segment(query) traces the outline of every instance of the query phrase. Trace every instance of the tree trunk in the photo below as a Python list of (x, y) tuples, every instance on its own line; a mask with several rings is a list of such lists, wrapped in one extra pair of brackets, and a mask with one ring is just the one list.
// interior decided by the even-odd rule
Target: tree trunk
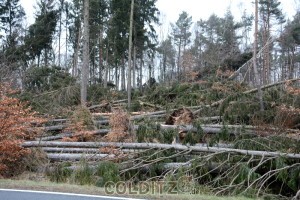
[(133, 59), (132, 72), (133, 78), (132, 76), (133, 82), (133, 88), (136, 88), (136, 54), (137, 48), (135, 44), (134, 46)]
[(101, 81), (101, 85), (103, 83), (102, 79), (103, 69), (103, 34), (102, 27), (100, 28), (99, 39), (99, 74), (98, 78), (99, 80), (99, 84)]
[(87, 85), (88, 81), (89, 65), (89, 0), (85, 0), (84, 3), (84, 28), (83, 47), (83, 59), (82, 72), (81, 91), (81, 106), (86, 107), (87, 95)]
[(68, 69), (68, 4), (66, 4), (66, 15), (65, 28), (66, 26), (65, 31), (65, 67), (67, 71)]
[(130, 112), (131, 104), (131, 72), (132, 74), (131, 69), (132, 51), (132, 38), (133, 26), (133, 22), (134, 4), (134, 0), (131, 0), (131, 6), (130, 19), (129, 36), (129, 47), (128, 64), (128, 70), (127, 75), (128, 73), (127, 82), (128, 80), (127, 84), (128, 100), (128, 109)]
[(73, 65), (72, 74), (73, 77), (78, 77), (79, 73), (78, 75), (78, 65), (79, 51), (80, 47), (81, 33), (81, 27), (79, 24), (78, 35), (76, 47), (74, 51)]
[(103, 82), (104, 88), (107, 88), (108, 76), (109, 69), (108, 68), (108, 55), (109, 57), (108, 52), (108, 46), (106, 49), (106, 63), (104, 67), (104, 84)]
[(140, 64), (139, 73), (139, 86), (140, 90), (142, 90), (142, 86), (143, 72), (143, 51), (141, 54)]
[(62, 15), (64, 0), (60, 0), (60, 6), (59, 21), (59, 25), (58, 40), (58, 65), (60, 68), (61, 64), (61, 37), (62, 21)]
[(263, 111), (264, 109), (263, 100), (263, 96), (261, 88), (261, 82), (259, 78), (257, 67), (257, 53), (256, 55), (257, 49), (257, 43), (258, 25), (258, 0), (255, 0), (255, 24), (254, 41), (253, 58), (253, 65), (255, 76), (257, 89), (258, 91), (258, 96), (260, 104), (260, 110)]
[(181, 39), (180, 39), (178, 47), (178, 52), (177, 67), (177, 71), (178, 79), (180, 82), (181, 78), (180, 76), (181, 68)]
[(125, 91), (125, 56), (123, 53), (122, 59), (122, 63), (121, 66), (122, 64), (121, 69), (121, 90)]

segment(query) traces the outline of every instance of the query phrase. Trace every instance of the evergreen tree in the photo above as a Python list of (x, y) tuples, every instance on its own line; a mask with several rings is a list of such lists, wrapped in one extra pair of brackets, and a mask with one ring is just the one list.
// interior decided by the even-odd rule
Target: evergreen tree
[[(166, 82), (172, 80), (173, 77), (174, 79), (175, 71), (174, 67), (175, 65), (175, 57), (176, 51), (172, 43), (172, 38), (169, 36), (166, 40), (162, 41), (159, 47), (158, 46), (158, 51), (161, 55), (162, 56), (161, 61), (161, 68), (162, 66), (161, 73), (161, 77), (162, 81)], [(171, 71), (166, 71), (169, 70)]]
[(22, 23), (25, 13), (23, 9), (18, 0), (2, 0), (0, 3), (0, 32), (6, 34), (3, 36), (0, 35), (0, 39), (2, 39), (2, 47), (0, 51), (1, 66), (0, 77), (9, 76), (12, 72), (16, 71), (19, 67), (23, 65), (22, 60), (23, 54), (21, 46), (22, 42)]
[(271, 49), (271, 45), (267, 44), (271, 36), (271, 28), (272, 24), (280, 24), (284, 23), (284, 17), (280, 8), (280, 4), (282, 3), (277, 0), (259, 0), (259, 12), (262, 24), (261, 23), (262, 35), (262, 42), (261, 46), (263, 46), (267, 45), (263, 53), (264, 57), (263, 67), (262, 74), (262, 79), (264, 84), (268, 83), (270, 78), (271, 54), (270, 56)]
[[(182, 51), (185, 52), (186, 47), (190, 42), (190, 38), (191, 34), (190, 30), (189, 30), (192, 24), (192, 17), (187, 15), (189, 14), (188, 13), (184, 11), (179, 15), (179, 17), (175, 24), (171, 24), (172, 28), (172, 34), (174, 41), (177, 46), (178, 50), (177, 65), (177, 70), (178, 76), (180, 79), (181, 69), (182, 65), (181, 60)], [(183, 69), (183, 73), (185, 74), (185, 69)]]
[(73, 0), (69, 7), (68, 14), (68, 20), (70, 21), (69, 32), (69, 43), (70, 43), (73, 50), (72, 61), (73, 59), (72, 66), (72, 76), (74, 77), (78, 77), (79, 73), (78, 64), (80, 50), (80, 46), (82, 31), (82, 27), (81, 29), (83, 19), (82, 12), (82, 4), (83, 6), (82, 0)]
[(20, 28), (22, 25), (22, 19), (24, 18), (25, 14), (23, 7), (20, 5), (19, 0), (3, 0), (1, 1), (0, 2), (0, 18), (1, 20), (0, 29), (5, 31), (6, 32), (9, 38), (13, 33), (13, 32), (16, 28)]
[(108, 13), (108, 4), (107, 0), (91, 0), (90, 3), (90, 17), (89, 21), (90, 27), (90, 62), (91, 60), (90, 76), (92, 80), (91, 82), (95, 83), (99, 83), (102, 82), (103, 76), (104, 67), (103, 64), (103, 57), (104, 45), (103, 46), (105, 31), (107, 29)]
[(40, 57), (44, 52), (44, 65), (48, 66), (49, 62), (50, 50), (52, 50), (52, 43), (58, 19), (58, 11), (54, 9), (53, 1), (41, 0), (38, 3), (38, 7), (39, 9), (36, 15), (35, 23), (30, 26), (28, 32), (27, 36), (25, 38), (25, 47), (30, 57), (28, 58), (33, 59), (38, 58), (38, 67), (40, 63)]

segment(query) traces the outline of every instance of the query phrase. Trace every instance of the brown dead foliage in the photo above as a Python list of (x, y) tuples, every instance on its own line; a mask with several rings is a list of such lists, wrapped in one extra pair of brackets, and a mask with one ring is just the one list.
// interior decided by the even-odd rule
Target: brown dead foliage
[(74, 134), (72, 138), (70, 138), (66, 137), (62, 139), (62, 141), (69, 142), (80, 142), (93, 141), (93, 137), (92, 130), (94, 130), (95, 129), (93, 123), (92, 116), (88, 109), (80, 107), (78, 107), (73, 113), (70, 119), (70, 123), (66, 129), (67, 132), (73, 132)]
[(228, 93), (229, 92), (229, 88), (223, 84), (219, 82), (215, 82), (215, 84), (214, 82), (211, 88), (211, 89), (216, 91)]
[(285, 84), (285, 88), (288, 94), (295, 95), (300, 95), (300, 88), (295, 87), (291, 86), (292, 82), (293, 81), (287, 81)]
[(9, 84), (0, 84), (0, 153), (0, 176), (7, 177), (13, 176), (19, 172), (22, 168), (22, 158), (30, 153), (30, 150), (23, 148), (20, 144), (25, 140), (29, 140), (34, 138), (37, 134), (33, 126), (33, 121), (35, 125), (37, 125), (44, 122), (46, 120), (37, 117), (37, 113), (33, 112), (30, 107), (28, 107), (26, 103), (20, 101), (19, 99), (11, 96), (17, 92), (10, 89)]
[(106, 154), (113, 154), (117, 156), (124, 155), (124, 152), (123, 152), (119, 149), (115, 147), (111, 146), (112, 147), (103, 147), (99, 149), (100, 152)]
[(103, 113), (110, 112), (112, 111), (112, 107), (110, 102), (106, 100), (102, 100), (100, 103), (100, 105), (96, 106), (91, 106), (89, 109), (91, 113)]
[(231, 76), (231, 75), (235, 72), (228, 69), (223, 70), (220, 68), (218, 68), (216, 72), (216, 76), (222, 78), (227, 78)]
[(295, 108), (291, 106), (283, 105), (279, 106), (278, 105), (275, 119), (275, 124), (283, 128), (300, 128), (300, 110), (299, 108)]
[(111, 142), (131, 142), (133, 141), (130, 134), (129, 135), (130, 121), (130, 117), (126, 112), (121, 109), (115, 109), (110, 117), (109, 122), (109, 123), (111, 130), (103, 139), (106, 141)]
[(191, 110), (190, 110), (186, 108), (181, 108), (174, 111), (173, 112), (167, 119), (165, 124), (170, 125), (179, 125), (192, 124), (193, 120), (194, 120), (194, 116)]

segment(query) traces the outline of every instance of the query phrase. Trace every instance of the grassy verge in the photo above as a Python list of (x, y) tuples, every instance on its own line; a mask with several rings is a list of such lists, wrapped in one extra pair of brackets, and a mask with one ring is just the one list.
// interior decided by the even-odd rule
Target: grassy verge
[[(100, 195), (105, 195), (110, 196), (105, 193), (105, 189), (93, 186), (84, 186), (69, 184), (55, 183), (47, 181), (40, 181), (22, 180), (0, 179), (0, 188), (11, 189), (19, 189), (34, 190), (43, 191), (64, 192), (85, 194)], [(171, 199), (178, 200), (231, 200), (250, 200), (249, 198), (241, 197), (233, 196), (235, 197), (220, 197), (205, 195), (196, 195), (184, 194), (180, 195), (174, 194), (159, 194), (155, 195), (123, 195), (123, 196), (136, 198), (157, 199), (167, 200)], [(117, 196), (119, 195), (114, 195)]]

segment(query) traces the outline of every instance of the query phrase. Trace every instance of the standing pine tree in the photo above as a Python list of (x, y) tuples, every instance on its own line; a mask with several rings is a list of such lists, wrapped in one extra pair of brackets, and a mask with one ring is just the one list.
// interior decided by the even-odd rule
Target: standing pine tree
[(54, 9), (54, 5), (53, 1), (41, 0), (38, 3), (38, 9), (36, 16), (35, 23), (30, 26), (27, 34), (25, 38), (25, 48), (29, 55), (29, 59), (35, 60), (37, 57), (37, 64), (39, 67), (41, 57), (43, 54), (44, 63), (45, 67), (49, 65), (49, 58), (51, 57), (52, 43), (58, 19), (58, 11)]
[(265, 84), (269, 83), (270, 77), (271, 60), (272, 62), (271, 55), (271, 47), (269, 43), (268, 45), (268, 40), (269, 40), (271, 36), (271, 32), (272, 24), (276, 24), (274, 23), (280, 24), (284, 23), (284, 17), (280, 7), (281, 2), (277, 0), (259, 0), (259, 12), (261, 20), (262, 32), (262, 46), (263, 46), (267, 45), (263, 53), (263, 60), (264, 60), (263, 64), (262, 79), (264, 84)]
[(3, 48), (1, 48), (0, 53), (1, 64), (0, 75), (0, 79), (10, 75), (10, 74), (18, 69), (22, 64), (22, 48), (21, 50), (22, 23), (25, 13), (23, 9), (18, 0), (2, 0), (0, 3), (0, 34), (5, 34), (2, 36), (0, 35), (0, 39), (2, 39)]
[[(189, 30), (192, 24), (192, 17), (187, 15), (189, 14), (188, 13), (184, 11), (179, 15), (179, 17), (175, 24), (171, 24), (172, 28), (172, 35), (176, 45), (177, 45), (178, 49), (177, 65), (177, 69), (178, 77), (180, 78), (182, 72), (181, 70), (182, 66), (181, 59), (182, 54), (185, 52), (186, 48), (186, 47), (190, 42), (190, 38), (191, 34), (190, 30)], [(185, 69), (183, 69), (183, 73), (185, 74)]]

